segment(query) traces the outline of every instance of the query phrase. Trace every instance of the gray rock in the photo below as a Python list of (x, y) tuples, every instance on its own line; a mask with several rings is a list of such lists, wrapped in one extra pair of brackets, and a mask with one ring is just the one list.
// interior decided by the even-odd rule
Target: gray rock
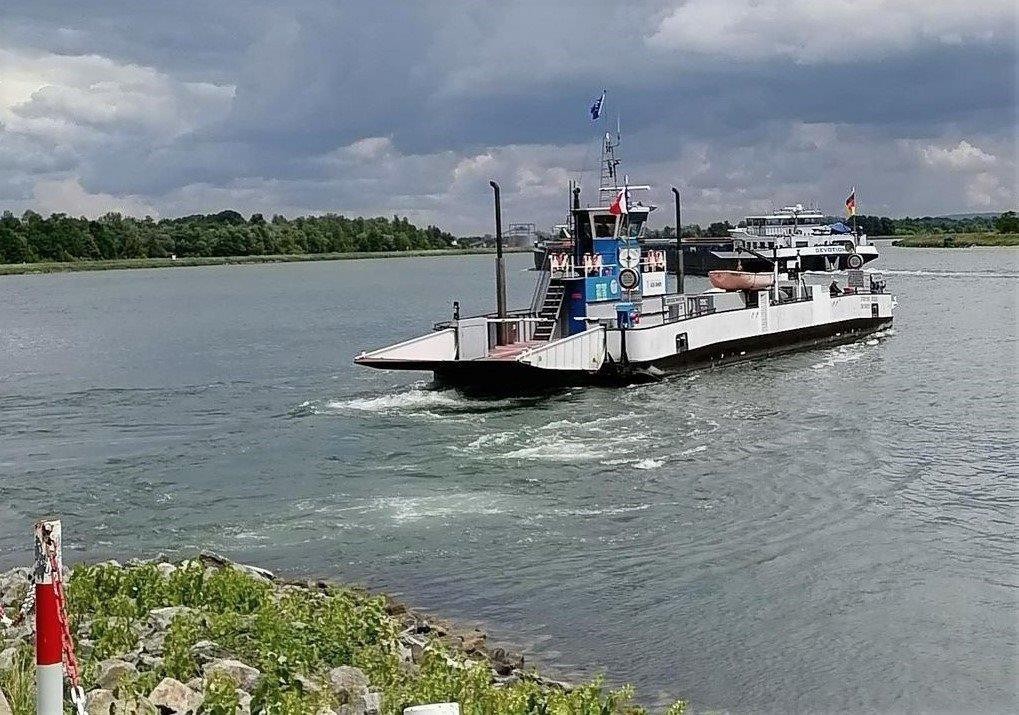
[(198, 561), (202, 566), (207, 568), (211, 567), (217, 569), (226, 567), (232, 564), (231, 560), (212, 551), (203, 549), (198, 556)]
[(75, 641), (75, 648), (78, 659), (83, 661), (90, 658), (94, 650), (94, 641), (88, 638), (77, 638)]
[(0, 715), (13, 715), (13, 711), (7, 699), (2, 690), (0, 690)]
[(250, 565), (233, 563), (230, 568), (242, 572), (255, 579), (264, 582), (272, 582), (276, 580), (275, 574), (268, 570), (258, 567)]
[(113, 706), (113, 715), (161, 715), (160, 710), (147, 698), (143, 696), (138, 696), (131, 699), (116, 701)]
[(188, 687), (197, 692), (200, 692), (204, 690), (204, 679), (200, 677), (192, 677), (186, 684)]
[(199, 663), (203, 665), (212, 661), (226, 657), (230, 654), (223, 647), (216, 643), (208, 640), (200, 640), (189, 648), (190, 653)]
[(382, 708), (382, 693), (378, 692), (370, 692), (361, 697), (366, 715), (380, 715)]
[(206, 664), (203, 668), (203, 672), (206, 678), (219, 674), (231, 679), (240, 689), (247, 691), (253, 690), (262, 674), (258, 669), (233, 659), (220, 659)]
[(236, 715), (250, 715), (251, 711), (251, 707), (252, 695), (243, 690), (237, 688), (236, 693), (238, 699), (239, 707)]
[(86, 709), (89, 715), (112, 715), (116, 699), (113, 692), (108, 689), (98, 689), (90, 691), (86, 695)]
[(0, 653), (0, 670), (8, 670), (13, 668), (15, 657), (18, 649), (14, 646), (3, 649)]
[(461, 634), (462, 640), (462, 646), (464, 650), (469, 653), (474, 652), (483, 652), (485, 648), (486, 634), (478, 629)]
[(163, 578), (167, 578), (177, 570), (177, 568), (174, 564), (165, 562), (161, 562), (156, 565), (157, 570)]
[(137, 665), (141, 668), (148, 671), (161, 669), (164, 665), (164, 658), (158, 656), (154, 656), (146, 653), (139, 654)]
[(295, 680), (300, 686), (302, 691), (306, 693), (316, 694), (322, 692), (322, 686), (315, 681), (302, 675), (295, 676)]
[(157, 631), (143, 638), (139, 641), (139, 645), (143, 653), (147, 653), (151, 655), (162, 655), (164, 648), (167, 631)]
[(148, 699), (152, 704), (161, 711), (167, 710), (171, 713), (179, 713), (184, 714), (197, 712), (203, 701), (203, 696), (179, 681), (172, 678), (164, 678), (153, 690)]
[(108, 659), (100, 662), (98, 666), (99, 670), (97, 678), (97, 682), (102, 689), (114, 690), (120, 682), (126, 678), (131, 678), (137, 675), (137, 669), (133, 664), (117, 659)]
[(153, 626), (157, 631), (167, 630), (176, 616), (184, 614), (192, 613), (194, 610), (186, 606), (170, 606), (154, 609), (148, 613), (148, 618), (149, 624)]
[(24, 598), (31, 586), (31, 576), (28, 569), (16, 569), (7, 573), (4, 577), (0, 577), (0, 601), (9, 607), (21, 602)]
[(413, 662), (413, 652), (410, 647), (403, 643), (398, 643), (399, 655), (401, 662)]
[[(4, 641), (8, 644), (15, 644), (23, 642), (28, 642), (33, 633), (33, 629), (32, 625), (24, 623), (21, 625), (8, 627), (3, 632)], [(32, 621), (31, 617), (25, 620)]]
[(340, 666), (329, 671), (328, 676), (329, 685), (335, 694), (346, 704), (362, 704), (362, 698), (368, 691), (369, 681), (364, 672), (358, 668), (350, 666)]

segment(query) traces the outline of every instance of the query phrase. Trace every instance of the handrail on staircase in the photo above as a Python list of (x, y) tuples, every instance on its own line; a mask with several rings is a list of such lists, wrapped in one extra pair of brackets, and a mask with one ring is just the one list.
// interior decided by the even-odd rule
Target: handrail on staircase
[(539, 312), (549, 285), (551, 280), (551, 275), (550, 264), (551, 256), (546, 248), (540, 271), (541, 275), (536, 283), (531, 303), (531, 311), (535, 316)]

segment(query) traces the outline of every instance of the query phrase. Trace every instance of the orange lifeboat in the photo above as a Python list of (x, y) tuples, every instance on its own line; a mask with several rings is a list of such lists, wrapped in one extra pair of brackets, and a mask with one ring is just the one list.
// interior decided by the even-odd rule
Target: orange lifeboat
[(717, 270), (708, 272), (710, 283), (716, 288), (728, 291), (751, 291), (767, 289), (774, 285), (774, 277), (772, 273), (763, 273), (723, 270)]

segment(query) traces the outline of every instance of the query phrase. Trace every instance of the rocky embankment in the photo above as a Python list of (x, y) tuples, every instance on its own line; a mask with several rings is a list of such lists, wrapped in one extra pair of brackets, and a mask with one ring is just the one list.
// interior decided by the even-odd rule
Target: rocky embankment
[[(577, 686), (547, 678), (525, 665), (523, 655), (488, 645), (486, 633), (416, 611), (394, 600), (323, 582), (285, 580), (261, 568), (234, 563), (209, 552), (177, 564), (163, 560), (83, 566), (66, 575), (68, 607), (89, 714), (305, 712), (350, 715), (398, 713), (410, 705), (451, 700), (472, 712), (625, 713), (643, 712), (630, 703), (630, 691), (603, 692), (600, 682)], [(29, 617), (23, 623), (0, 628), (0, 714), (34, 712), (34, 634)], [(16, 568), (0, 575), (0, 600), (10, 617), (17, 612), (31, 586), (29, 568)]]

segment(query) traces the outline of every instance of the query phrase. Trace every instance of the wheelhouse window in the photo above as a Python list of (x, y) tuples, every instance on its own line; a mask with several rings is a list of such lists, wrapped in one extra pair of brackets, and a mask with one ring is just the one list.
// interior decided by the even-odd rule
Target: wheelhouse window
[(610, 214), (608, 215), (594, 215), (592, 218), (594, 225), (594, 236), (597, 238), (610, 238), (615, 235), (616, 221), (616, 216)]
[(631, 238), (635, 238), (640, 237), (648, 215), (641, 213), (631, 213), (628, 214), (626, 235)]

